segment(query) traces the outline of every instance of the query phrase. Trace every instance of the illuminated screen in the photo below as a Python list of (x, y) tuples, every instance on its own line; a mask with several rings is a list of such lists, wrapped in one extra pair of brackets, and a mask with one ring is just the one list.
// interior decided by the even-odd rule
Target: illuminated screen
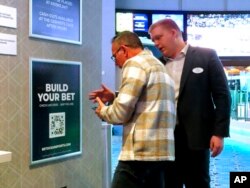
[(121, 32), (127, 30), (133, 32), (133, 13), (123, 13), (120, 12), (116, 13), (116, 32)]
[(150, 25), (161, 19), (168, 18), (170, 18), (174, 20), (180, 28), (180, 29), (184, 34), (184, 14), (182, 13), (177, 13), (162, 11), (154, 12), (156, 11), (144, 10), (116, 10), (116, 22), (115, 26), (116, 28), (116, 32), (121, 32), (126, 30), (134, 32), (139, 36), (143, 44), (154, 45), (149, 36), (148, 31)]
[(147, 33), (149, 25), (148, 22), (148, 18), (147, 14), (135, 13), (131, 13), (125, 12), (127, 13), (117, 12), (116, 15), (116, 32), (121, 32), (125, 30), (128, 30), (134, 32), (143, 32)]
[(184, 31), (184, 15), (182, 14), (162, 14), (158, 13), (160, 14), (152, 14), (152, 23), (154, 23), (162, 19), (169, 18), (175, 21), (179, 27), (182, 32)]
[(134, 32), (138, 35), (141, 40), (143, 44), (148, 44), (153, 45), (152, 41), (149, 38), (148, 30), (150, 23), (148, 17), (149, 17), (147, 13), (132, 12), (132, 11), (130, 12), (116, 12), (116, 32), (121, 32), (127, 30), (133, 32)]
[(187, 39), (188, 43), (194, 46), (198, 46), (212, 48), (216, 50), (219, 56), (228, 56), (226, 57), (235, 56), (250, 56), (250, 46), (249, 48), (250, 40), (250, 13), (210, 13), (204, 14), (200, 13), (198, 14), (187, 14)]
[(136, 13), (134, 14), (133, 15), (133, 28), (134, 32), (147, 32), (148, 30), (148, 18), (146, 14), (140, 14)]

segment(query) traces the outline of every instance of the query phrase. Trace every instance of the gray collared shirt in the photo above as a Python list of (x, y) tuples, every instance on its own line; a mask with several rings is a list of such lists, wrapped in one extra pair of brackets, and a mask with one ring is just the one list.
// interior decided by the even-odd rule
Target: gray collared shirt
[[(178, 101), (180, 85), (181, 77), (183, 69), (185, 58), (189, 46), (187, 43), (184, 48), (181, 51), (176, 57), (177, 58), (171, 59), (172, 58), (167, 58), (167, 62), (165, 66), (167, 71), (170, 76), (174, 81), (175, 97), (175, 105), (177, 109), (177, 101)], [(178, 122), (178, 116), (176, 122), (177, 124)]]

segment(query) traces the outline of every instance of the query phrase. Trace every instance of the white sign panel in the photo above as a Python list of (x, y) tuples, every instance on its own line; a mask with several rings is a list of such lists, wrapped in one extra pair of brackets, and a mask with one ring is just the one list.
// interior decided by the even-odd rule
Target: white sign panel
[(0, 33), (0, 54), (12, 55), (16, 55), (17, 53), (17, 37), (16, 35), (6, 34)]
[(9, 7), (1, 5), (0, 6), (0, 26), (10, 27), (13, 28), (17, 28), (17, 12), (16, 8)]

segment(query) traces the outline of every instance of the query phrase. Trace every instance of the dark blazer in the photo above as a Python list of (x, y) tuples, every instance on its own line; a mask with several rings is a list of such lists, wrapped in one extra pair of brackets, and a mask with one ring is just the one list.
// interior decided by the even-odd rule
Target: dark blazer
[(210, 49), (189, 46), (185, 59), (180, 86), (179, 96), (177, 104), (177, 114), (179, 122), (178, 126), (183, 127), (187, 137), (188, 144), (191, 149), (201, 149), (208, 148), (209, 146), (211, 136), (214, 135), (225, 137), (229, 136), (231, 98), (227, 80), (222, 64), (214, 50)]

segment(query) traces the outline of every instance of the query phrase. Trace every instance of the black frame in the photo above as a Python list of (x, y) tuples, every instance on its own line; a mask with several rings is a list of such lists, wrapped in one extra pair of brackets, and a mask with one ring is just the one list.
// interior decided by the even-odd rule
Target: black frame
[[(183, 37), (185, 41), (186, 39), (186, 24), (185, 19), (186, 21), (186, 16), (185, 12), (181, 11), (177, 11), (159, 10), (144, 10), (122, 9), (116, 9), (116, 13), (120, 12), (123, 13), (143, 14), (146, 14), (148, 17), (148, 25), (149, 27), (152, 23), (152, 15), (155, 14), (170, 14), (183, 15), (183, 28), (184, 26)], [(148, 37), (146, 38), (150, 39), (148, 32), (143, 32), (133, 31), (136, 33), (141, 37)], [(117, 18), (115, 21), (115, 28), (117, 25)], [(117, 34), (117, 29), (116, 32)]]
[[(152, 14), (182, 14), (184, 19), (183, 22), (184, 29), (183, 32), (183, 37), (185, 41), (188, 41), (187, 30), (187, 23), (188, 15), (193, 14), (239, 14), (249, 14), (250, 16), (250, 11), (183, 11), (163, 10), (147, 10), (129, 9), (116, 9), (116, 14), (117, 12), (126, 13), (134, 13), (147, 14), (148, 16), (148, 25), (150, 26), (152, 23)], [(233, 62), (237, 62), (239, 61), (244, 63), (242, 64), (249, 64), (250, 62), (250, 56), (219, 56), (223, 63), (224, 62), (226, 64), (230, 64)], [(136, 33), (141, 37), (146, 37), (150, 40), (150, 36), (146, 33), (134, 32)], [(115, 20), (115, 25), (117, 25), (117, 20)]]

